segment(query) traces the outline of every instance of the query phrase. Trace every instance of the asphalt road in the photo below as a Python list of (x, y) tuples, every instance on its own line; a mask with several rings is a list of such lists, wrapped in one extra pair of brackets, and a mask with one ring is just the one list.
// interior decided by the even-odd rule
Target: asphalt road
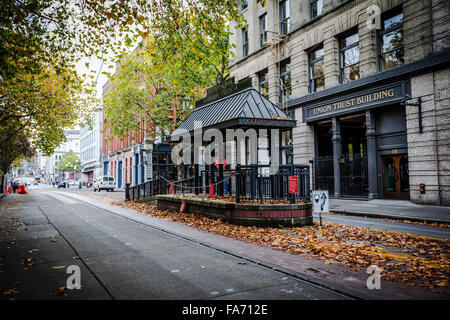
[[(83, 202), (47, 190), (33, 189), (27, 196), (11, 195), (3, 199), (0, 208), (0, 291), (7, 294), (0, 295), (0, 299), (223, 299), (346, 299), (342, 295), (262, 266), (245, 261), (239, 258), (117, 216)], [(66, 271), (69, 265), (77, 265), (81, 271), (81, 290), (63, 290), (64, 295), (59, 295), (59, 288), (64, 286), (69, 275)], [(7, 207), (8, 203), (19, 198), (23, 202)]]

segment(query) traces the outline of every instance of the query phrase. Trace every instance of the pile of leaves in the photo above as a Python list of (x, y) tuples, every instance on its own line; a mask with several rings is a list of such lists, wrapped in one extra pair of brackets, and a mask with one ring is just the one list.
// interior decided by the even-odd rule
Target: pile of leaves
[(134, 209), (139, 213), (185, 224), (201, 230), (243, 241), (251, 242), (287, 252), (325, 261), (326, 264), (340, 263), (347, 266), (356, 271), (362, 270), (372, 265), (377, 265), (382, 271), (382, 276), (384, 280), (407, 282), (411, 286), (417, 285), (427, 287), (433, 290), (439, 287), (443, 289), (448, 288), (448, 280), (450, 276), (450, 261), (449, 257), (450, 241), (408, 234), (351, 226), (328, 223), (321, 225), (315, 223), (311, 226), (288, 228), (264, 228), (251, 226), (247, 227), (230, 224), (219, 219), (217, 220), (193, 214), (162, 210), (158, 210), (155, 205), (131, 202), (117, 202), (113, 204)]

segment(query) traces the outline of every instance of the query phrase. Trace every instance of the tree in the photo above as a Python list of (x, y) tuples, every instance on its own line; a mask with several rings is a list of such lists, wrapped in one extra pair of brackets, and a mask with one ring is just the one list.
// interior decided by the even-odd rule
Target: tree
[(18, 133), (23, 139), (27, 139), (31, 147), (42, 150), (45, 156), (64, 140), (64, 128), (72, 126), (89, 111), (86, 103), (92, 92), (94, 75), (86, 75), (81, 78), (75, 74), (75, 65), (80, 58), (94, 56), (100, 58), (111, 50), (115, 53), (122, 45), (120, 40), (112, 40), (117, 32), (127, 32), (133, 22), (137, 19), (135, 6), (129, 1), (112, 2), (105, 0), (88, 1), (84, 0), (19, 0), (15, 1), (2, 1), (0, 8), (0, 133), (0, 148), (4, 151), (10, 151), (15, 145)]
[[(231, 0), (123, 0), (119, 1), (99, 0), (17, 0), (3, 2), (0, 8), (0, 125), (2, 132), (22, 131), (32, 147), (41, 149), (47, 155), (64, 140), (63, 129), (72, 125), (77, 117), (81, 117), (87, 109), (80, 110), (80, 98), (93, 93), (92, 88), (96, 70), (81, 79), (74, 74), (75, 65), (81, 58), (94, 56), (103, 60), (112, 52), (113, 60), (119, 57), (139, 40), (146, 39), (151, 35), (153, 40), (149, 42), (150, 52), (157, 52), (158, 65), (152, 61), (152, 68), (171, 69), (170, 76), (164, 79), (165, 86), (158, 96), (160, 100), (181, 106), (187, 96), (192, 98), (197, 92), (198, 87), (205, 85), (204, 79), (211, 79), (210, 69), (215, 69), (217, 79), (225, 79), (229, 47), (229, 21), (243, 22), (237, 1)], [(8, 136), (0, 142), (0, 147), (8, 149), (13, 145), (12, 138)], [(204, 74), (205, 78), (193, 83), (191, 75)], [(173, 93), (168, 90), (170, 81), (172, 81)], [(190, 85), (192, 92), (186, 90)], [(163, 121), (159, 121), (164, 129)]]
[[(0, 147), (10, 149), (9, 145), (13, 142), (12, 138), (19, 133), (28, 140), (34, 149), (40, 149), (45, 154), (49, 154), (65, 139), (64, 130), (77, 124), (80, 118), (87, 119), (91, 110), (91, 100), (82, 88), (81, 81), (74, 72), (68, 70), (63, 74), (58, 74), (50, 65), (42, 69), (42, 74), (19, 74), (14, 78), (9, 79), (0, 86), (1, 107), (0, 118), (0, 130), (5, 133), (0, 139)], [(64, 80), (71, 77), (70, 81)]]
[(79, 170), (80, 162), (79, 158), (75, 153), (74, 151), (70, 150), (69, 152), (64, 155), (58, 165), (57, 170), (60, 171), (77, 171)]
[[(196, 99), (202, 96), (205, 88), (214, 82), (215, 71), (211, 68), (203, 68), (195, 61), (191, 61), (191, 71), (187, 73), (183, 72), (180, 63), (179, 52), (175, 53), (169, 60), (165, 59), (162, 51), (152, 43), (130, 54), (120, 63), (120, 67), (111, 79), (111, 85), (104, 99), (104, 108), (106, 121), (105, 125), (110, 134), (124, 138), (130, 135), (132, 131), (144, 130), (147, 135), (156, 136), (154, 135), (164, 136), (171, 131), (176, 123), (185, 117)], [(142, 119), (147, 124), (142, 126)]]
[(118, 32), (128, 32), (132, 23), (138, 21), (137, 8), (133, 0), (118, 1), (98, 0), (93, 1), (83, 0), (17, 0), (15, 1), (2, 1), (0, 8), (0, 58), (0, 79), (4, 80), (15, 76), (20, 73), (39, 74), (43, 64), (54, 62), (55, 57), (58, 57), (56, 70), (74, 67), (74, 63), (83, 56), (96, 56), (100, 58), (112, 48), (116, 53), (122, 43), (113, 37)]
[[(9, 172), (13, 164), (21, 161), (25, 158), (31, 157), (35, 154), (35, 150), (31, 147), (27, 138), (23, 134), (19, 133), (19, 134), (13, 136), (10, 140), (10, 147), (6, 149), (7, 148), (0, 148), (0, 174), (4, 175)], [(2, 137), (9, 132), (0, 131), (0, 137)]]
[[(195, 1), (173, 0), (171, 1), (153, 1), (149, 7), (148, 3), (141, 7), (141, 13), (151, 18), (142, 20), (137, 33), (143, 38), (143, 43), (135, 52), (123, 57), (119, 64), (119, 68), (111, 78), (111, 85), (104, 100), (104, 107), (106, 119), (105, 124), (109, 137), (115, 135), (125, 139), (133, 132), (144, 130), (151, 136), (157, 135), (164, 136), (191, 111), (195, 101), (203, 96), (206, 88), (229, 77), (226, 69), (230, 52), (229, 36), (231, 32), (229, 26), (232, 20), (237, 21), (239, 27), (244, 21), (239, 11), (239, 6), (236, 1), (226, 0), (221, 1), (199, 0)], [(148, 125), (142, 126), (142, 119)]]

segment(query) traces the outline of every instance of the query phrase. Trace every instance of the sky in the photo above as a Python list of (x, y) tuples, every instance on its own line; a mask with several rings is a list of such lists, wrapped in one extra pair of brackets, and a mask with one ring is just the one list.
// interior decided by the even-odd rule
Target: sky
[[(106, 62), (102, 65), (102, 61), (95, 57), (91, 57), (87, 58), (80, 59), (76, 66), (76, 70), (79, 75), (87, 74), (91, 74), (91, 71), (95, 71), (93, 74), (97, 80), (96, 84), (97, 94), (97, 98), (102, 98), (102, 89), (103, 85), (108, 81), (108, 77), (100, 72), (107, 72), (113, 73), (115, 69), (115, 64)], [(90, 64), (88, 69), (85, 64), (87, 62)], [(112, 64), (113, 68), (107, 68)]]

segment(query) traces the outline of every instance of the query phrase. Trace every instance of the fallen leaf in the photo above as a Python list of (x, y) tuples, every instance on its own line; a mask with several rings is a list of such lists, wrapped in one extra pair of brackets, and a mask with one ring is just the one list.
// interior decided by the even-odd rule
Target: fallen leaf
[(59, 265), (57, 266), (53, 266), (52, 269), (63, 269), (67, 267), (64, 265)]
[(12, 288), (8, 290), (3, 292), (3, 296), (4, 295), (16, 294), (18, 292), (17, 288)]

